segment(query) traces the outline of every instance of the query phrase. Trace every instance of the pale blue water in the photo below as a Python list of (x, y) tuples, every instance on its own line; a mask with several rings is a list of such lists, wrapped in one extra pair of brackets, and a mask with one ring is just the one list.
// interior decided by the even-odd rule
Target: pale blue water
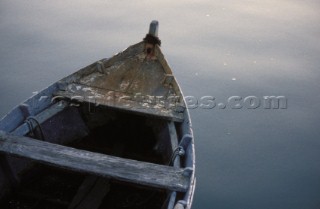
[(193, 209), (320, 209), (320, 115), (319, 111), (320, 49), (320, 2), (316, 0), (300, 1), (296, 0), (264, 1), (252, 0), (238, 1), (234, 0), (218, 1), (144, 1), (136, 2), (125, 0), (121, 1), (107, 0), (54, 1), (40, 0), (21, 1), (15, 0), (1, 0), (0, 5), (0, 115), (2, 116), (14, 106), (51, 83), (101, 58), (109, 56), (142, 39), (147, 31), (149, 22), (154, 19), (160, 20), (159, 35), (163, 43), (162, 48), (185, 94), (199, 98), (203, 96), (214, 96), (216, 103), (226, 103), (229, 96), (254, 96), (262, 101), (263, 96), (284, 96), (287, 100), (287, 109), (265, 109), (261, 106), (256, 109), (232, 109), (228, 107), (222, 110), (217, 106), (212, 109), (192, 109), (191, 113), (196, 143), (197, 167), (197, 185)]

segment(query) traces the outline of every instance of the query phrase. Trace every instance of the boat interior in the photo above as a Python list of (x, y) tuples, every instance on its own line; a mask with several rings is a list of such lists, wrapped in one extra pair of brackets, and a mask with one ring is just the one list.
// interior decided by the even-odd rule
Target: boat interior
[[(180, 123), (120, 110), (103, 106), (94, 106), (88, 103), (72, 104), (62, 100), (38, 114), (37, 117), (30, 117), (27, 123), (23, 123), (12, 131), (13, 134), (74, 148), (102, 154), (156, 164), (180, 167), (186, 165), (181, 165), (184, 161), (183, 156), (173, 157), (181, 138)], [(28, 209), (61, 208), (73, 209), (88, 208), (94, 209), (129, 208), (165, 208), (181, 194), (175, 192), (173, 196), (169, 189), (155, 187), (133, 182), (80, 172), (45, 163), (19, 156), (14, 156), (6, 154), (1, 154), (0, 180), (1, 208), (8, 209), (24, 208)], [(21, 105), (20, 110), (25, 109)]]
[[(152, 208), (157, 209), (172, 209), (179, 200), (189, 201), (192, 197), (194, 174), (194, 150), (189, 118), (180, 89), (159, 47), (155, 45), (150, 53), (144, 42), (140, 42), (109, 59), (100, 60), (55, 83), (15, 108), (0, 121), (0, 203), (2, 209), (53, 209), (57, 208), (76, 209)], [(182, 205), (191, 205), (191, 203), (178, 203)]]

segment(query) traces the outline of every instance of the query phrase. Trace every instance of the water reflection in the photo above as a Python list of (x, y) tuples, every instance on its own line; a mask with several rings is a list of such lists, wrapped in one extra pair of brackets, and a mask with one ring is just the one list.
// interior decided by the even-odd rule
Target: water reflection
[(319, 2), (315, 0), (249, 1), (174, 1), (110, 1), (104, 0), (82, 1), (59, 1), (33, 0), (26, 2), (5, 0), (0, 2), (0, 26), (1, 30), (0, 49), (1, 56), (0, 81), (0, 115), (3, 115), (15, 105), (49, 84), (98, 59), (109, 56), (142, 39), (147, 31), (149, 21), (157, 18), (160, 22), (159, 34), (163, 43), (162, 47), (186, 95), (199, 97), (207, 95), (214, 96), (217, 102), (222, 102), (228, 97), (236, 95), (244, 97), (252, 95), (259, 97), (275, 95), (288, 97), (288, 110), (245, 109), (237, 110), (215, 108), (210, 110), (196, 109), (191, 111), (196, 139), (198, 184), (193, 208), (221, 208), (225, 209), (246, 208), (319, 208), (320, 190), (320, 166), (319, 162), (320, 134), (318, 126), (320, 120), (318, 112), (319, 96), (319, 57), (320, 49)]

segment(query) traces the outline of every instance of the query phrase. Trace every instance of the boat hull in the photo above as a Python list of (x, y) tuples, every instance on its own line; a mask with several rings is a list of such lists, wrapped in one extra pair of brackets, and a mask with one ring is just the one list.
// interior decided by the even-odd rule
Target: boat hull
[[(185, 188), (173, 187), (171, 183), (164, 183), (160, 186), (137, 177), (119, 178), (118, 174), (112, 175), (108, 171), (104, 176), (101, 172), (91, 173), (86, 169), (74, 171), (77, 173), (91, 176), (86, 182), (90, 182), (92, 176), (101, 176), (104, 180), (99, 178), (95, 181), (103, 181), (107, 178), (121, 185), (131, 186), (135, 188), (144, 188), (148, 191), (156, 191), (163, 196), (161, 207), (165, 206), (169, 209), (176, 207), (191, 208), (195, 185), (195, 155), (194, 142), (189, 112), (186, 107), (182, 92), (174, 76), (159, 47), (156, 45), (154, 57), (148, 57), (144, 52), (145, 43), (141, 42), (131, 47), (109, 59), (102, 59), (51, 85), (19, 105), (0, 120), (0, 130), (3, 134), (2, 141), (7, 147), (1, 144), (0, 191), (0, 197), (3, 201), (8, 200), (23, 183), (29, 181), (27, 176), (35, 172), (37, 166), (42, 165), (61, 168), (60, 159), (56, 161), (44, 161), (43, 158), (36, 159), (32, 153), (28, 156), (10, 143), (9, 136), (29, 137), (19, 139), (28, 141), (28, 138), (33, 138), (61, 146), (74, 147), (80, 150), (88, 150), (94, 153), (99, 152), (112, 157), (125, 155), (129, 158), (145, 162), (150, 162), (155, 169), (159, 163), (174, 168), (173, 173), (181, 172), (180, 178), (188, 179)], [(113, 138), (109, 136), (123, 136), (116, 140), (93, 141), (95, 134), (99, 137)], [(79, 195), (79, 190), (67, 204), (71, 209)], [(67, 173), (75, 168), (68, 164), (62, 168)], [(100, 188), (101, 193), (106, 193), (100, 200), (101, 205), (109, 192)], [(101, 143), (110, 143), (102, 151), (98, 149)], [(152, 151), (146, 153), (141, 147)], [(179, 147), (183, 152), (176, 154)], [(152, 133), (146, 140), (147, 133)], [(138, 141), (139, 137), (145, 140)], [(136, 148), (130, 150), (130, 146)], [(35, 154), (40, 150), (34, 150)], [(124, 143), (127, 148), (123, 148)], [(136, 133), (138, 128), (140, 132)]]

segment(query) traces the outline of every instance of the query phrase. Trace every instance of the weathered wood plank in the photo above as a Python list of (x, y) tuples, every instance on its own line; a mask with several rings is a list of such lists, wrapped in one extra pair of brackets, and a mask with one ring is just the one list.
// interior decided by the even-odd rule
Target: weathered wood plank
[[(178, 139), (176, 129), (173, 121), (167, 123), (168, 127), (169, 137), (170, 135), (170, 141), (172, 152), (172, 153), (175, 152), (179, 145), (178, 143)], [(178, 167), (179, 169), (180, 165), (180, 157), (178, 154), (173, 161), (173, 163), (172, 161), (174, 167)]]
[(1, 119), (0, 120), (0, 130), (4, 131), (9, 132), (13, 130), (20, 124), (21, 124), (24, 119), (24, 117), (20, 108), (17, 107), (15, 108)]
[[(98, 209), (100, 206), (104, 198), (110, 190), (110, 180), (106, 178), (89, 175), (85, 179), (79, 188), (71, 203), (68, 208), (69, 209), (88, 209), (86, 208), (94, 209)], [(117, 156), (121, 156), (124, 150), (124, 140), (117, 140), (113, 147), (113, 155)]]
[(147, 115), (153, 116), (169, 120), (180, 122), (184, 121), (184, 117), (183, 113), (173, 111), (173, 110), (157, 106), (156, 104), (152, 104), (135, 101), (131, 99), (134, 96), (123, 93), (111, 91), (105, 92), (94, 88), (90, 88), (94, 91), (94, 95), (92, 92), (86, 92), (80, 91), (75, 93), (66, 91), (56, 91), (55, 95), (68, 99), (72, 102), (86, 102), (91, 103), (97, 106), (106, 106), (123, 110), (133, 112), (138, 114)]
[(26, 137), (21, 137), (10, 135), (0, 132), (0, 152), (6, 153), (31, 159), (47, 164), (68, 169), (115, 179), (143, 185), (166, 189), (174, 191), (186, 192), (188, 188), (190, 179), (186, 174), (183, 169), (132, 160), (85, 151), (37, 140)]
[[(29, 105), (31, 107), (30, 110), (32, 115), (35, 115), (42, 111), (49, 106), (52, 102), (52, 92), (54, 92), (58, 90), (58, 83), (55, 83), (23, 102), (23, 104)], [(15, 107), (15, 108), (2, 118), (2, 120), (0, 117), (0, 130), (4, 131), (9, 132), (13, 131), (16, 127), (22, 123), (25, 118), (20, 108), (19, 107)]]
[[(170, 143), (172, 152), (171, 156), (175, 152), (179, 145), (178, 138), (174, 122), (173, 123), (172, 121), (167, 123), (167, 127), (170, 140)], [(175, 201), (176, 203), (176, 198), (177, 194), (174, 190), (173, 192), (170, 192), (168, 204), (168, 209), (172, 209), (174, 206)], [(180, 157), (181, 156), (177, 155), (172, 162), (174, 167), (181, 168)]]

